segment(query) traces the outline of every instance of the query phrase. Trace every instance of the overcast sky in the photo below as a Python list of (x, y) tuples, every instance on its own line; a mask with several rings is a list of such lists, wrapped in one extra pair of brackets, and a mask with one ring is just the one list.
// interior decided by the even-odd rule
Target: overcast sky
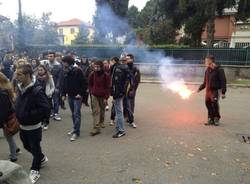
[[(57, 22), (67, 20), (73, 18), (78, 18), (86, 22), (92, 21), (92, 17), (95, 11), (95, 0), (22, 0), (23, 10), (24, 13), (31, 15), (35, 15), (36, 17), (40, 17), (43, 11), (44, 12), (52, 12), (51, 20), (52, 18), (52, 20)], [(2, 15), (11, 18), (12, 20), (17, 18), (18, 6), (18, 0), (0, 0), (1, 4), (0, 5), (0, 15)], [(129, 6), (134, 5), (141, 9), (143, 8), (148, 0), (130, 0), (130, 2)]]

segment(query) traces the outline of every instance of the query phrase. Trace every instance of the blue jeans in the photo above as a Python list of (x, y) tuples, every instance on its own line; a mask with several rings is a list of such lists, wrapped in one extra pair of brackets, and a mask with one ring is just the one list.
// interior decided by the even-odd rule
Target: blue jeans
[(82, 99), (80, 98), (81, 99), (77, 99), (74, 97), (68, 97), (68, 101), (70, 109), (72, 114), (73, 126), (73, 133), (77, 135), (78, 136), (80, 136), (81, 118), (81, 113)]
[(117, 130), (118, 131), (124, 132), (125, 131), (124, 124), (123, 106), (123, 98), (117, 98), (119, 99), (115, 99), (114, 105), (116, 118)]
[(10, 136), (5, 133), (4, 134), (6, 139), (8, 143), (10, 152), (10, 158), (13, 159), (17, 159), (17, 153), (16, 152), (18, 148), (16, 145), (14, 138), (14, 136)]
[(127, 116), (128, 120), (128, 121), (130, 124), (134, 122), (134, 116), (132, 108), (132, 101), (133, 99), (129, 97), (125, 97), (123, 101), (124, 105), (123, 103), (124, 110), (124, 114)]
[(55, 92), (52, 97), (52, 110), (53, 114), (58, 114), (59, 112), (59, 108), (60, 102), (59, 104), (60, 100), (60, 94), (57, 92)]

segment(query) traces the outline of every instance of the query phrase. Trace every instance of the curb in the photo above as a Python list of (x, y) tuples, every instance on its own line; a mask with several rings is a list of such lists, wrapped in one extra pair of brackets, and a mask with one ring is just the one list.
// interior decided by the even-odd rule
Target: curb
[[(154, 84), (161, 84), (165, 81), (153, 80), (142, 80), (141, 83)], [(250, 88), (250, 85), (236, 84), (227, 84), (228, 87), (233, 87), (238, 88), (236, 87), (245, 88)], [(190, 85), (201, 85), (201, 83), (195, 82), (185, 82), (185, 84)]]

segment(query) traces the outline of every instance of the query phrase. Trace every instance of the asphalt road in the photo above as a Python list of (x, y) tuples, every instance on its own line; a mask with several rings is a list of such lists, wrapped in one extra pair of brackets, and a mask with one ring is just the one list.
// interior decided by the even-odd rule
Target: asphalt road
[[(228, 89), (227, 98), (221, 102), (222, 123), (220, 127), (215, 127), (211, 126), (207, 127), (202, 124), (206, 121), (206, 111), (204, 103), (204, 93), (196, 94), (192, 96), (189, 100), (183, 100), (176, 95), (170, 92), (161, 90), (160, 85), (154, 84), (142, 84), (138, 92), (136, 102), (136, 121), (138, 128), (136, 129), (126, 126), (127, 134), (125, 137), (118, 139), (113, 139), (114, 128), (108, 125), (110, 112), (107, 113), (106, 121), (107, 125), (100, 135), (94, 137), (88, 136), (92, 126), (92, 118), (90, 108), (84, 107), (82, 111), (82, 133), (80, 138), (75, 142), (70, 142), (67, 133), (71, 128), (71, 116), (69, 110), (61, 111), (64, 120), (60, 122), (51, 121), (50, 129), (44, 133), (42, 147), (49, 159), (48, 165), (41, 170), (41, 177), (38, 184), (135, 184), (133, 183), (153, 184), (246, 184), (250, 183), (250, 144), (242, 143), (238, 134), (250, 134), (250, 105), (249, 101), (250, 97), (250, 89), (246, 88), (233, 89), (233, 88)], [(18, 164), (22, 165), (27, 172), (31, 164), (31, 155), (23, 149), (18, 136), (16, 138), (18, 144), (22, 149), (22, 153), (19, 157)], [(8, 159), (8, 154), (7, 144), (4, 139), (0, 139), (0, 159)]]

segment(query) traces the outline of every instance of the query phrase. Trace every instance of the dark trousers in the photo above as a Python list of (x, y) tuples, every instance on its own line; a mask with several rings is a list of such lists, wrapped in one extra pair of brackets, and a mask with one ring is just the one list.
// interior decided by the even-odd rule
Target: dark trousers
[(115, 119), (115, 114), (116, 116), (115, 112), (115, 108), (114, 103), (112, 103), (111, 114), (111, 118), (110, 119), (114, 121)]
[(135, 96), (131, 97), (130, 96), (131, 109), (134, 114), (135, 106)]
[(87, 92), (83, 95), (82, 100), (82, 102), (86, 105), (88, 105), (89, 93)]
[(52, 105), (53, 107), (52, 108), (53, 114), (58, 114), (59, 112), (60, 98), (60, 93), (58, 92), (54, 92), (53, 96), (52, 97)]
[(132, 98), (128, 97), (126, 97), (123, 99), (124, 115), (124, 116), (128, 118), (128, 122), (131, 123), (135, 122), (134, 121), (134, 114), (132, 110), (132, 106), (131, 104)]
[[(43, 122), (42, 121), (43, 125), (49, 125), (50, 121), (50, 116), (48, 116)], [(52, 102), (52, 98), (48, 98), (48, 99), (50, 106), (52, 112), (52, 106), (53, 108)]]
[(34, 170), (39, 171), (41, 166), (41, 161), (44, 157), (44, 155), (42, 152), (40, 143), (42, 139), (42, 130), (40, 127), (39, 129), (33, 130), (28, 130), (30, 131), (24, 130), (20, 130), (20, 138), (22, 142), (25, 149), (33, 155), (33, 160), (31, 170)]
[(208, 112), (208, 118), (211, 118), (213, 120), (216, 118), (220, 119), (221, 118), (219, 110), (219, 94), (218, 90), (209, 90), (207, 91), (206, 92), (205, 102)]

